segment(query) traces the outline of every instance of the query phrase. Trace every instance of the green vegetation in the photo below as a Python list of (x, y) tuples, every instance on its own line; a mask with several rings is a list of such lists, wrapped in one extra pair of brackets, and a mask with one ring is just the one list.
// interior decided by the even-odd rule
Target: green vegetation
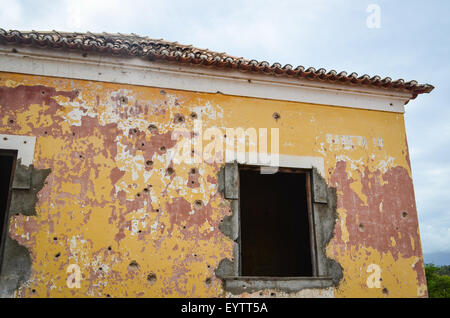
[(425, 269), (427, 281), (429, 297), (432, 298), (450, 298), (450, 265), (442, 266), (437, 266), (433, 264), (426, 264)]

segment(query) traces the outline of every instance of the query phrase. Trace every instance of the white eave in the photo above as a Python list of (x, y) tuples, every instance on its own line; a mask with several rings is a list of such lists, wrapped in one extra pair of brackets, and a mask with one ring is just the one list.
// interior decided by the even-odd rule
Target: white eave
[(84, 58), (80, 52), (63, 51), (9, 45), (0, 47), (0, 71), (27, 74), (135, 85), (209, 93), (219, 93), (230, 95), (288, 101), (392, 112), (404, 113), (404, 105), (413, 97), (411, 93), (392, 89), (374, 88), (345, 84), (332, 84), (323, 82), (238, 71), (186, 65), (168, 62), (153, 62), (140, 58), (118, 57), (89, 53)]

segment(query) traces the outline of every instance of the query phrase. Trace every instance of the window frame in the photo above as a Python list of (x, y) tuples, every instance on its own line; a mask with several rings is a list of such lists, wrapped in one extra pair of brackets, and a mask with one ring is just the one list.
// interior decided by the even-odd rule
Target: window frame
[[(283, 173), (304, 174), (306, 178), (305, 182), (307, 199), (307, 210), (309, 226), (310, 250), (311, 256), (312, 276), (294, 276), (297, 277), (306, 277), (304, 278), (318, 277), (317, 259), (316, 252), (317, 247), (314, 224), (314, 216), (311, 195), (312, 183), (311, 185), (312, 175), (312, 169), (298, 168), (293, 168), (281, 167), (283, 168), (278, 168), (276, 173), (282, 172)], [(239, 256), (237, 261), (239, 265), (239, 277), (253, 277), (251, 276), (242, 276), (242, 255), (241, 251), (242, 241), (241, 205), (240, 171), (245, 170), (259, 171), (261, 166), (242, 164), (238, 164), (238, 185), (239, 189), (238, 208), (238, 220), (239, 224), (238, 241)], [(278, 280), (286, 277), (268, 276), (266, 277)]]
[(6, 149), (0, 148), (0, 156), (8, 156), (13, 157), (12, 162), (11, 173), (9, 183), (8, 191), (8, 195), (4, 213), (3, 227), (0, 229), (1, 233), (0, 240), (0, 273), (2, 268), (4, 259), (4, 251), (8, 234), (9, 224), (9, 212), (11, 203), (14, 179), (15, 179), (15, 172), (17, 163), (18, 155), (18, 151), (13, 149)]
[[(310, 251), (314, 254), (315, 265), (313, 267), (313, 277), (269, 277), (241, 276), (240, 233), (239, 166), (237, 162), (226, 163), (219, 173), (219, 191), (223, 193), (225, 199), (229, 200), (232, 215), (225, 217), (220, 226), (221, 231), (235, 242), (231, 259), (223, 259), (215, 270), (216, 276), (222, 279), (226, 291), (235, 294), (239, 294), (270, 289), (276, 289), (290, 293), (299, 291), (303, 289), (328, 288), (337, 285), (342, 277), (342, 268), (339, 263), (329, 258), (326, 254), (326, 246), (332, 238), (337, 215), (336, 208), (336, 191), (328, 186), (323, 176), (319, 171), (323, 171), (323, 167), (316, 167), (310, 162), (317, 162), (315, 157), (298, 157), (294, 158), (288, 157), (288, 164), (280, 162), (280, 167), (275, 169), (291, 169), (308, 172), (309, 177), (310, 195), (309, 194), (312, 227), (310, 233), (313, 237), (314, 250)], [(259, 169), (260, 165), (252, 165)]]

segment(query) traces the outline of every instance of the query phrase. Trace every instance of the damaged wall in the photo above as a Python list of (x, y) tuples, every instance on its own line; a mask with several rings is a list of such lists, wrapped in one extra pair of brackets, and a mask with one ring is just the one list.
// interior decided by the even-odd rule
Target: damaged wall
[[(342, 265), (343, 278), (337, 287), (330, 290), (303, 292), (296, 296), (375, 297), (414, 297), (427, 295), (416, 208), (403, 117), (400, 113), (385, 112), (203, 93), (7, 73), (0, 73), (0, 134), (37, 136), (33, 167), (42, 172), (33, 214), (26, 208), (11, 209), (9, 233), (12, 242), (29, 253), (31, 270), (19, 283), (15, 293), (17, 297), (216, 297), (226, 296), (221, 280), (213, 274), (222, 259), (233, 257), (233, 242), (218, 229), (222, 220), (231, 213), (230, 204), (219, 191), (217, 176), (222, 165), (205, 163), (193, 165), (171, 163), (168, 158), (177, 143), (171, 139), (171, 132), (180, 126), (192, 130), (194, 119), (201, 119), (205, 127), (277, 127), (280, 132), (280, 153), (285, 155), (324, 157), (325, 179), (329, 186), (336, 189), (338, 216), (333, 237), (327, 247), (327, 256)], [(69, 288), (66, 283), (68, 277), (67, 268), (71, 263), (80, 267), (82, 278), (79, 288)], [(261, 294), (271, 296), (271, 291)]]
[[(25, 216), (36, 216), (36, 211), (35, 206), (38, 200), (37, 193), (44, 187), (44, 183), (46, 178), (50, 172), (50, 169), (35, 170), (33, 165), (27, 166), (21, 164), (21, 159), (19, 159), (15, 168), (11, 196), (11, 203), (9, 209), (9, 218), (20, 215)], [(17, 241), (6, 235), (4, 250), (4, 258), (1, 265), (0, 288), (0, 297), (12, 297), (20, 286), (28, 280), (30, 276), (32, 267), (32, 262), (29, 250)]]

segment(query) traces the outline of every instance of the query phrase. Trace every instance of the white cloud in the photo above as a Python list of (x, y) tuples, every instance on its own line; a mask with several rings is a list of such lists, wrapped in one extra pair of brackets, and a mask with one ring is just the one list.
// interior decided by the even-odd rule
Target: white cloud
[(23, 20), (23, 10), (22, 6), (19, 2), (15, 1), (10, 1), (2, 0), (0, 2), (0, 6), (3, 10), (0, 10), (0, 19), (2, 28), (8, 27), (14, 29), (20, 28)]

